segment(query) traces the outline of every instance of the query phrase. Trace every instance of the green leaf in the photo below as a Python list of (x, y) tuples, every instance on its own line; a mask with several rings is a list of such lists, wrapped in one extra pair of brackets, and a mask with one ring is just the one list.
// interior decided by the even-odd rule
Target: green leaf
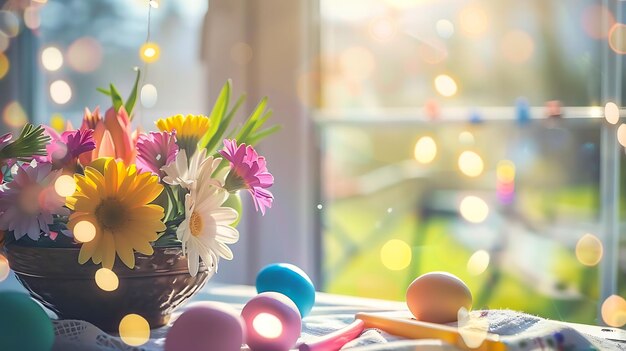
[(236, 139), (238, 142), (242, 142), (255, 127), (257, 120), (264, 114), (265, 108), (267, 104), (267, 99), (265, 96), (259, 103), (251, 115), (245, 123), (240, 132), (237, 134)]
[(29, 123), (23, 126), (23, 128), (18, 137), (13, 141), (0, 150), (0, 159), (17, 159), (21, 161), (29, 161), (34, 156), (46, 156), (46, 146), (50, 141), (50, 137), (44, 134), (44, 130), (42, 126), (35, 126)]
[(236, 102), (232, 109), (231, 109), (223, 120), (215, 134), (206, 146), (206, 147), (210, 154), (224, 138), (222, 137), (228, 128), (235, 114), (246, 99), (246, 95), (241, 95)]
[(136, 69), (137, 73), (136, 78), (134, 84), (134, 85), (128, 98), (125, 105), (126, 112), (128, 113), (130, 120), (132, 120), (133, 116), (132, 111), (134, 108), (136, 102), (137, 96), (138, 86), (140, 78), (140, 71), (138, 68)]
[(113, 84), (111, 82), (110, 86), (110, 90), (112, 101), (113, 106), (116, 112), (119, 111), (120, 107), (124, 104), (120, 94), (119, 93)]
[(273, 126), (265, 129), (260, 131), (261, 132), (256, 133), (247, 140), (247, 144), (250, 145), (254, 146), (258, 144), (261, 140), (276, 132), (280, 131), (283, 127), (279, 125), (275, 125)]
[(231, 84), (232, 84), (230, 80), (227, 80), (220, 92), (218, 97), (209, 116), (210, 122), (209, 130), (205, 134), (202, 138), (199, 143), (199, 147), (203, 148), (208, 146), (211, 142), (213, 137), (218, 129), (227, 111), (229, 103), (230, 98)]
[(111, 92), (110, 91), (105, 89), (106, 88), (96, 88), (97, 91), (107, 96), (111, 96)]

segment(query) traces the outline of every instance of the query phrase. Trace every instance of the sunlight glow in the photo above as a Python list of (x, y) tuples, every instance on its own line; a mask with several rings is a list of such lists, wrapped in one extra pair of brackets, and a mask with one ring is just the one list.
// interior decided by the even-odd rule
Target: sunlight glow
[(437, 146), (433, 138), (428, 136), (424, 136), (419, 139), (416, 143), (414, 149), (414, 157), (419, 163), (426, 164), (431, 163), (435, 158), (437, 154)]
[(78, 241), (84, 243), (89, 242), (95, 238), (96, 233), (96, 229), (94, 225), (90, 222), (86, 220), (82, 220), (75, 225), (73, 229), (74, 238)]
[(72, 90), (69, 84), (65, 81), (61, 80), (57, 80), (50, 84), (50, 96), (54, 102), (61, 105), (65, 104), (71, 100), (72, 94)]
[(397, 239), (393, 239), (386, 242), (383, 246), (380, 253), (380, 257), (382, 262), (384, 266), (390, 270), (401, 270), (407, 268), (410, 264), (412, 260), (412, 251), (410, 246), (406, 242)]
[(260, 313), (254, 317), (252, 324), (256, 332), (261, 336), (268, 339), (273, 339), (278, 338), (282, 334), (283, 330), (282, 321), (281, 323), (280, 319), (273, 315), (268, 313)]
[(598, 264), (601, 260), (603, 255), (603, 247), (602, 243), (595, 235), (587, 233), (581, 237), (578, 241), (576, 245), (575, 252), (577, 258), (580, 263), (586, 266), (594, 266)]
[(612, 295), (607, 298), (603, 303), (601, 309), (601, 313), (603, 321), (609, 326), (619, 328), (626, 325), (626, 300), (620, 296), (616, 295)]
[(56, 71), (62, 67), (63, 63), (63, 56), (61, 52), (58, 48), (54, 47), (47, 47), (42, 51), (41, 56), (41, 60), (42, 64), (46, 70), (51, 71)]
[(449, 97), (453, 96), (457, 93), (458, 87), (454, 79), (447, 75), (443, 74), (437, 76), (434, 81), (435, 88), (437, 92), (441, 95), (445, 97)]
[(119, 279), (117, 275), (111, 270), (106, 268), (101, 268), (96, 271), (95, 277), (95, 281), (98, 287), (103, 290), (108, 292), (115, 291), (119, 286)]
[(486, 202), (482, 199), (478, 197), (474, 196), (467, 196), (461, 200), (459, 209), (461, 216), (468, 221), (474, 223), (481, 223), (488, 217), (489, 213), (489, 208)]
[(150, 338), (150, 327), (148, 322), (142, 316), (135, 314), (129, 314), (122, 319), (119, 325), (119, 334), (123, 342), (130, 346), (140, 346), (146, 343)]
[(484, 167), (484, 163), (481, 157), (476, 153), (472, 151), (465, 151), (458, 157), (458, 166), (461, 172), (467, 176), (472, 177), (476, 177), (482, 174)]
[(467, 263), (467, 270), (470, 275), (477, 276), (485, 272), (489, 265), (490, 261), (490, 256), (488, 252), (484, 250), (478, 250), (470, 257)]

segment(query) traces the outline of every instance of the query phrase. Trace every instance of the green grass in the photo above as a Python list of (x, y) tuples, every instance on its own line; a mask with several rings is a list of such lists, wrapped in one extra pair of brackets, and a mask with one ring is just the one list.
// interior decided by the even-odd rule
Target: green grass
[[(597, 269), (584, 267), (576, 260), (573, 250), (547, 238), (540, 239), (551, 244), (537, 248), (546, 262), (546, 275), (554, 277), (555, 285), (551, 293), (545, 293), (546, 287), (530, 280), (506, 262), (497, 262), (498, 257), (493, 257), (488, 269), (478, 276), (471, 276), (466, 269), (467, 261), (475, 250), (466, 247), (453, 236), (457, 219), (450, 217), (440, 217), (419, 218), (415, 204), (416, 197), (398, 197), (391, 213), (386, 211), (389, 206), (388, 196), (373, 195), (367, 198), (351, 199), (333, 203), (328, 207), (326, 221), (327, 230), (324, 234), (324, 253), (325, 291), (336, 293), (403, 301), (407, 285), (418, 275), (432, 271), (446, 271), (454, 274), (466, 282), (474, 296), (475, 308), (509, 308), (548, 318), (583, 323), (596, 323), (597, 299), (598, 295)], [(387, 269), (382, 263), (380, 256), (381, 247), (390, 239), (400, 239), (412, 246), (412, 262), (406, 269), (395, 271)], [(541, 208), (543, 214), (565, 209), (582, 214), (593, 197), (588, 190), (580, 189), (569, 194), (562, 192), (551, 194), (553, 208)], [(537, 195), (535, 200), (531, 196), (525, 199), (527, 206), (537, 201), (545, 205), (548, 196)], [(559, 288), (572, 294), (561, 294)]]

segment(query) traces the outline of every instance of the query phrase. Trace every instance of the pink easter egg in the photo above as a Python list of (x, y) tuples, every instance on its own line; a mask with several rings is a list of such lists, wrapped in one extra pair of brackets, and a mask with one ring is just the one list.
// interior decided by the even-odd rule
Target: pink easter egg
[(285, 295), (275, 292), (264, 292), (251, 299), (244, 307), (241, 314), (245, 321), (247, 333), (246, 342), (252, 351), (286, 351), (291, 349), (296, 343), (301, 333), (302, 325), (300, 313), (295, 303)]
[(245, 334), (245, 325), (240, 315), (230, 306), (222, 303), (210, 302), (198, 302), (190, 305), (186, 311), (175, 321), (167, 334), (165, 342), (165, 351), (204, 351), (209, 350), (232, 351), (239, 351), (244, 340)]

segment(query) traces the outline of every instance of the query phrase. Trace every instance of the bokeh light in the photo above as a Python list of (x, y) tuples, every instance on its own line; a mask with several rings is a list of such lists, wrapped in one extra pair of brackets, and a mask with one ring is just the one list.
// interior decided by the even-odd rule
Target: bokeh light
[(461, 32), (470, 37), (480, 37), (488, 31), (490, 24), (489, 15), (483, 7), (475, 4), (470, 4), (461, 10), (459, 14), (459, 25)]
[(143, 44), (140, 49), (140, 59), (147, 63), (151, 63), (155, 62), (159, 59), (160, 55), (160, 49), (159, 45), (153, 42), (149, 42)]
[(157, 0), (149, 0), (149, 5), (153, 8), (159, 8), (159, 2), (161, 1)]
[(92, 241), (96, 235), (96, 229), (93, 223), (86, 220), (82, 220), (77, 223), (72, 230), (75, 239), (80, 242), (84, 243)]
[(626, 25), (621, 23), (615, 23), (611, 28), (608, 34), (608, 42), (610, 47), (615, 53), (620, 54), (626, 54)]
[(626, 124), (622, 124), (618, 127), (617, 134), (617, 138), (619, 143), (624, 147), (626, 147)]
[(437, 154), (437, 146), (433, 138), (428, 136), (424, 136), (419, 139), (416, 143), (414, 149), (414, 157), (419, 163), (426, 164), (431, 163), (435, 158)]
[(467, 263), (467, 270), (470, 275), (477, 276), (485, 272), (489, 265), (490, 261), (490, 256), (488, 252), (484, 250), (479, 250), (472, 254)]
[(109, 292), (117, 290), (119, 286), (119, 279), (117, 275), (111, 270), (107, 268), (101, 268), (96, 271), (95, 276), (95, 281), (98, 287), (103, 290)]
[(81, 37), (73, 42), (69, 47), (67, 53), (67, 59), (69, 66), (78, 72), (84, 73), (93, 72), (101, 65), (103, 56), (103, 50), (101, 44), (95, 39), (91, 37)]
[(63, 132), (65, 129), (65, 120), (62, 115), (58, 113), (55, 113), (51, 116), (50, 121), (50, 125), (55, 131), (59, 132)]
[(252, 324), (255, 331), (261, 336), (268, 339), (274, 339), (278, 337), (282, 334), (283, 328), (282, 324), (279, 318), (278, 318), (272, 314), (266, 313), (260, 313), (254, 317)]
[(607, 102), (604, 109), (604, 114), (605, 118), (609, 123), (613, 124), (617, 124), (620, 118), (620, 110), (618, 106), (613, 102)]
[(7, 36), (11, 38), (17, 36), (20, 30), (20, 20), (18, 16), (14, 12), (10, 11), (0, 10), (0, 32), (2, 32)]
[(464, 131), (460, 133), (458, 139), (461, 144), (469, 146), (469, 145), (473, 145), (475, 141), (474, 135), (470, 132), (468, 131)]
[(10, 268), (8, 260), (4, 255), (0, 254), (0, 283), (8, 278), (10, 272)]
[(447, 39), (452, 37), (454, 33), (454, 24), (450, 21), (446, 19), (441, 19), (436, 22), (436, 30), (438, 34), (441, 38)]
[(380, 17), (371, 21), (369, 25), (369, 33), (372, 38), (377, 41), (382, 42), (387, 42), (391, 40), (396, 36), (397, 32), (397, 25), (396, 21), (392, 18), (388, 17)]
[(148, 322), (141, 316), (136, 314), (129, 314), (122, 319), (119, 325), (119, 334), (123, 342), (130, 346), (140, 346), (146, 343), (150, 337), (150, 327)]
[(512, 202), (514, 197), (515, 189), (515, 176), (516, 170), (515, 165), (512, 161), (508, 160), (502, 160), (498, 162), (496, 170), (496, 174), (497, 180), (496, 189), (499, 200), (504, 204), (508, 204)]
[(253, 51), (252, 47), (248, 44), (243, 42), (237, 42), (231, 47), (230, 52), (230, 56), (232, 60), (236, 63), (240, 65), (246, 65), (252, 60), (253, 56)]
[(577, 258), (580, 263), (586, 266), (594, 266), (598, 264), (601, 260), (603, 255), (603, 247), (602, 243), (595, 235), (587, 233), (582, 236), (578, 241), (576, 245), (575, 252)]
[(482, 158), (476, 153), (472, 151), (465, 151), (460, 154), (458, 161), (458, 166), (461, 172), (467, 176), (472, 177), (476, 177), (482, 174), (484, 168), (484, 164)]
[(367, 48), (355, 46), (348, 48), (341, 53), (339, 58), (342, 71), (347, 78), (357, 81), (362, 81), (368, 79), (372, 74), (375, 69), (376, 64), (375, 59), (371, 51)]
[(3, 111), (3, 120), (9, 127), (16, 128), (20, 128), (28, 122), (28, 118), (23, 108), (19, 102), (15, 101), (12, 101), (6, 105)]
[(155, 106), (158, 100), (158, 94), (157, 90), (155, 86), (151, 84), (146, 84), (141, 88), (140, 95), (140, 100), (143, 107), (147, 108), (151, 108)]
[(461, 201), (459, 208), (460, 213), (463, 218), (468, 221), (472, 223), (481, 223), (488, 217), (489, 213), (489, 208), (486, 202), (482, 199), (476, 196), (465, 196)]
[(519, 30), (515, 30), (506, 33), (502, 38), (501, 45), (502, 56), (509, 61), (516, 64), (520, 64), (524, 63), (530, 59), (534, 53), (535, 45), (533, 38), (526, 32)]
[(434, 81), (435, 88), (437, 92), (441, 95), (445, 97), (450, 97), (456, 94), (458, 89), (457, 84), (453, 78), (448, 75), (443, 74), (437, 76)]
[(509, 183), (515, 181), (515, 176), (516, 170), (515, 165), (512, 161), (508, 160), (502, 160), (498, 162), (496, 171), (497, 179), (500, 182), (505, 183)]
[(0, 52), (0, 80), (4, 78), (8, 72), (10, 67), (10, 63), (7, 57), (4, 53)]
[(73, 195), (76, 189), (76, 183), (73, 177), (65, 174), (58, 177), (54, 184), (55, 190), (59, 196), (63, 197), (67, 197)]
[[(599, 4), (593, 4), (586, 7), (581, 14), (581, 23), (583, 29), (587, 35), (594, 39), (602, 39), (607, 38), (609, 30), (616, 22), (614, 15), (607, 7)], [(604, 20), (606, 17), (606, 23)]]
[(393, 239), (386, 242), (382, 247), (380, 253), (380, 257), (382, 262), (384, 266), (390, 270), (400, 270), (404, 269), (409, 266), (412, 260), (412, 251), (410, 246), (406, 242), (397, 239)]
[(26, 27), (32, 30), (35, 30), (39, 28), (41, 24), (41, 20), (38, 7), (30, 6), (24, 10), (23, 19), (24, 17), (24, 23)]
[(611, 295), (604, 301), (601, 307), (601, 313), (603, 321), (609, 326), (619, 328), (626, 325), (626, 300), (620, 296), (616, 295)]
[(62, 80), (58, 80), (51, 83), (50, 88), (50, 95), (53, 101), (58, 104), (65, 104), (71, 100), (72, 94), (72, 90), (70, 86), (66, 81)]
[(51, 71), (56, 71), (62, 67), (63, 63), (63, 56), (61, 52), (58, 48), (54, 47), (47, 47), (42, 51), (41, 56), (41, 60), (42, 64), (46, 70)]

